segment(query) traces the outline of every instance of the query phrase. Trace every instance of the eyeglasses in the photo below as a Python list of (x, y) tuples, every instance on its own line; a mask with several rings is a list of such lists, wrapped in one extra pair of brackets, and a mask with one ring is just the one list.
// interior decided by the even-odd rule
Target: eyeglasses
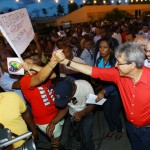
[(117, 61), (116, 60), (116, 65), (120, 66), (121, 65), (128, 65), (132, 63), (132, 62), (120, 63)]

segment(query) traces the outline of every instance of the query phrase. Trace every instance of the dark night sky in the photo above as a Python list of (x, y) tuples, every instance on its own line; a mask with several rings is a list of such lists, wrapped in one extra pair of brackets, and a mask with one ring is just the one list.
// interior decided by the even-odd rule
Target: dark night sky
[[(21, 2), (17, 2), (14, 0), (0, 0), (0, 12), (8, 12), (8, 9), (14, 9), (12, 10), (16, 9), (14, 10), (21, 8), (26, 7), (31, 17), (32, 15), (33, 17), (39, 15), (39, 16), (43, 16), (42, 9), (43, 8), (45, 8), (47, 10), (48, 14), (48, 16), (52, 16), (52, 15), (57, 13), (57, 5), (60, 4), (65, 7), (65, 11), (67, 14), (67, 6), (69, 2), (69, 0), (59, 0), (59, 3), (56, 3), (55, 0), (41, 0), (40, 4), (39, 2), (38, 4), (37, 0), (18, 0)], [(74, 0), (78, 5), (82, 4), (82, 0)]]

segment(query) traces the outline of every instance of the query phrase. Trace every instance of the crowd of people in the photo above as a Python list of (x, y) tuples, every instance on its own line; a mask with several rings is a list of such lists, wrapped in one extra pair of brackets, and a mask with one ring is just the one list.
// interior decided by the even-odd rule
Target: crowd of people
[[(56, 30), (52, 31), (49, 35), (43, 38), (37, 33), (27, 48), (21, 56), (25, 62), (21, 64), (25, 71), (25, 76), (13, 75), (8, 72), (7, 65), (7, 57), (16, 57), (16, 55), (4, 37), (0, 36), (0, 85), (1, 89), (0, 98), (0, 115), (1, 113), (0, 122), (5, 128), (9, 128), (15, 134), (20, 135), (31, 130), (35, 140), (41, 140), (37, 133), (40, 129), (49, 139), (52, 150), (61, 150), (61, 135), (63, 131), (63, 125), (67, 119), (70, 123), (70, 127), (68, 139), (74, 138), (76, 141), (80, 141), (79, 149), (86, 150), (96, 150), (92, 136), (93, 128), (93, 115), (98, 106), (94, 104), (86, 104), (86, 101), (91, 93), (97, 95), (95, 103), (104, 98), (108, 100), (101, 106), (108, 124), (109, 130), (103, 137), (108, 140), (114, 137), (117, 141), (121, 139), (123, 135), (123, 128), (122, 121), (120, 117), (120, 112), (125, 111), (127, 125), (126, 126), (131, 144), (132, 150), (148, 150), (150, 146), (150, 98), (148, 92), (150, 88), (149, 76), (150, 72), (150, 20), (138, 19), (122, 20), (114, 23), (97, 21), (92, 24), (81, 24), (65, 29), (61, 29), (65, 32), (65, 36), (59, 35)], [(6, 148), (11, 149), (22, 146), (23, 140)], [(65, 148), (69, 150), (69, 142)]]

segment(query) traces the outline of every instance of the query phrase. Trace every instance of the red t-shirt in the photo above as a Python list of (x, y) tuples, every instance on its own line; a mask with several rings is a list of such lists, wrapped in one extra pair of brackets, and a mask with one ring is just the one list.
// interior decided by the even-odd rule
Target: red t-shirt
[(42, 124), (47, 124), (51, 122), (58, 112), (58, 110), (55, 106), (54, 102), (55, 98), (54, 97), (54, 93), (53, 89), (50, 89), (50, 88), (52, 85), (50, 80), (49, 80), (42, 84), (37, 87), (30, 87), (30, 81), (32, 77), (31, 75), (27, 75), (23, 77), (20, 82), (22, 93), (23, 91), (23, 94), (29, 103), (30, 103), (32, 111), (34, 122), (37, 124), (44, 125)]
[(94, 67), (92, 69), (92, 77), (95, 78), (100, 78), (101, 80), (112, 81), (117, 84), (118, 87), (122, 98), (122, 100), (126, 114), (128, 121), (135, 125), (142, 126), (146, 125), (150, 125), (150, 69), (146, 67), (143, 67), (142, 70), (142, 75), (140, 79), (137, 83), (133, 83), (132, 79), (127, 77), (121, 77), (117, 68), (102, 69)]

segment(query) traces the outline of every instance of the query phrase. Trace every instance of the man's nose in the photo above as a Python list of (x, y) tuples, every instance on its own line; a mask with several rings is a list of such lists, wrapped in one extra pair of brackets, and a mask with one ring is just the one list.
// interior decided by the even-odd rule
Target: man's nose
[(116, 68), (118, 68), (118, 62), (116, 62), (115, 65)]

